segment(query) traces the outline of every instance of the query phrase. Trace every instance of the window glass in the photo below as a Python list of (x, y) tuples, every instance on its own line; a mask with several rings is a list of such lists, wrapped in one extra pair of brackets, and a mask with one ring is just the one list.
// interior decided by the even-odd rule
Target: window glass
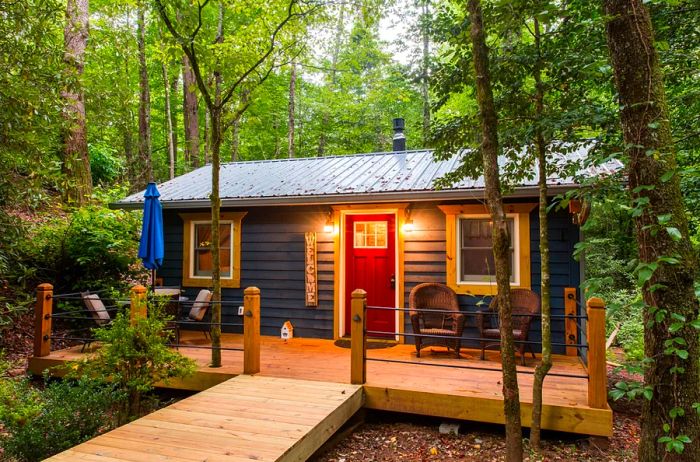
[[(495, 277), (495, 263), (492, 248), (492, 221), (488, 218), (459, 218), (459, 233), (460, 281), (465, 282), (486, 282), (493, 281)], [(507, 218), (507, 222), (510, 239), (510, 255), (509, 259), (511, 278), (511, 282), (514, 282), (515, 269), (514, 264), (514, 218)]]
[[(211, 249), (212, 227), (210, 223), (195, 223), (194, 228), (194, 276), (211, 276), (213, 268)], [(231, 277), (231, 258), (233, 250), (232, 247), (232, 223), (220, 224), (220, 251), (221, 277)]]
[(388, 226), (386, 221), (373, 221), (369, 222), (354, 222), (354, 248), (387, 248), (388, 236)]

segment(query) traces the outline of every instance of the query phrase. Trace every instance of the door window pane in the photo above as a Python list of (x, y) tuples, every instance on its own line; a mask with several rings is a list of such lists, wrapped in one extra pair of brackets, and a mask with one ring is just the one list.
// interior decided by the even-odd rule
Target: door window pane
[(388, 225), (386, 221), (370, 221), (366, 222), (354, 222), (354, 248), (387, 248), (388, 240)]
[[(491, 282), (495, 280), (495, 262), (492, 247), (492, 221), (487, 218), (459, 218), (459, 232), (460, 282)], [(515, 269), (514, 264), (514, 221), (511, 217), (506, 219), (510, 238), (510, 251), (509, 262), (511, 278), (511, 282), (514, 282)]]
[[(194, 276), (207, 277), (212, 275), (213, 266), (211, 248), (212, 229), (211, 224), (205, 223), (196, 223), (194, 226)], [(224, 223), (220, 225), (220, 237), (219, 241), (221, 277), (231, 277), (231, 258), (233, 250), (231, 238), (233, 223)]]

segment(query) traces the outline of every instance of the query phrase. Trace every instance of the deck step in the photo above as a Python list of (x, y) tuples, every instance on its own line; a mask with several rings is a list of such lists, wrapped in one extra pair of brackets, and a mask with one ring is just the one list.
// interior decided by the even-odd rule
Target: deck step
[(109, 432), (48, 459), (55, 462), (80, 460), (97, 462), (136, 461), (281, 461), (286, 462), (306, 460), (364, 405), (363, 386), (336, 383), (271, 377), (240, 375)]

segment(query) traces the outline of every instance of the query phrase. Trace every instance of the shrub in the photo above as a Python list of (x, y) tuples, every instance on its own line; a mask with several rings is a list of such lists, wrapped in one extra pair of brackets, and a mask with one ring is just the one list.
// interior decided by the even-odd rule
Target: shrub
[(71, 365), (74, 375), (96, 377), (108, 380), (128, 398), (124, 403), (120, 417), (120, 423), (141, 415), (143, 411), (142, 403), (158, 382), (166, 382), (171, 379), (190, 376), (195, 371), (195, 362), (170, 349), (167, 345), (172, 339), (172, 331), (165, 330), (167, 319), (163, 317), (162, 305), (152, 303), (149, 307), (149, 315), (145, 318), (138, 318), (132, 326), (128, 311), (119, 313), (109, 327), (95, 329), (95, 338), (102, 343), (96, 354), (78, 361)]
[(34, 388), (26, 377), (10, 378), (5, 374), (0, 380), (0, 423), (5, 429), (0, 438), (6, 456), (19, 461), (38, 461), (76, 445), (113, 426), (114, 422), (112, 408), (121, 398), (114, 388), (93, 380), (82, 378), (78, 380), (48, 383), (43, 390)]
[(25, 240), (24, 253), (27, 266), (38, 268), (33, 283), (43, 280), (54, 281), (55, 290), (82, 290), (87, 288), (94, 290), (112, 287), (121, 287), (130, 279), (138, 277), (142, 271), (137, 258), (140, 223), (140, 215), (136, 213), (96, 206), (91, 206), (75, 210), (70, 216), (57, 218), (40, 225), (33, 230), (29, 238)]

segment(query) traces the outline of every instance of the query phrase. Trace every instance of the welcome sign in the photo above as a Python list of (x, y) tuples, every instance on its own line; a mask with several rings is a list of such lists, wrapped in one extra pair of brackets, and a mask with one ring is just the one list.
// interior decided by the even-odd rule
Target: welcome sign
[(306, 306), (318, 306), (317, 264), (317, 241), (315, 232), (305, 232), (305, 292)]

